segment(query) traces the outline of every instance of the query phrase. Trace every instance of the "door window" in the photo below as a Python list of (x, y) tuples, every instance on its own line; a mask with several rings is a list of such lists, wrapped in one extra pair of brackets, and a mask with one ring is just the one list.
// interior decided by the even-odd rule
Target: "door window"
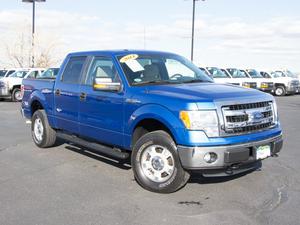
[(71, 57), (68, 62), (62, 76), (62, 82), (67, 83), (76, 84), (80, 82), (80, 79), (81, 75), (84, 65), (86, 58), (87, 57)]
[(113, 62), (111, 58), (107, 57), (96, 57), (93, 61), (88, 73), (88, 76), (86, 77), (85, 84), (88, 85), (92, 85), (95, 78), (103, 78), (103, 81), (107, 83), (108, 82), (112, 82), (112, 83), (116, 82), (120, 82), (119, 76), (116, 70)]

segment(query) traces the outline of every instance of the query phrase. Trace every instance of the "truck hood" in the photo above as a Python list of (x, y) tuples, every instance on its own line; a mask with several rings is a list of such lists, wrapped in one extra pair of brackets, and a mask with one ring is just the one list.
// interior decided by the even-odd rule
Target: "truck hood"
[(185, 100), (188, 102), (202, 102), (200, 101), (208, 102), (225, 101), (241, 99), (257, 99), (257, 100), (261, 99), (272, 98), (271, 96), (265, 93), (261, 92), (257, 90), (245, 88), (233, 85), (228, 84), (208, 83), (195, 83), (191, 84), (166, 85), (148, 86), (148, 94), (159, 95), (162, 97), (176, 98), (178, 99)]

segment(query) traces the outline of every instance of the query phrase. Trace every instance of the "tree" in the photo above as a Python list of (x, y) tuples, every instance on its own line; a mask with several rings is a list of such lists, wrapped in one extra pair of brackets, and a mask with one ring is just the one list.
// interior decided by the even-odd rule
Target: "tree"
[[(31, 35), (27, 35), (23, 31), (13, 40), (8, 41), (4, 44), (8, 63), (7, 61), (7, 65), (14, 67), (23, 67), (21, 68), (31, 67), (32, 62), (31, 61), (32, 51), (33, 53), (32, 44), (32, 40)], [(36, 36), (35, 39), (34, 53), (35, 59), (34, 67), (40, 67), (45, 68), (50, 67), (56, 64), (61, 61), (61, 57), (57, 55), (58, 46), (59, 48), (59, 43), (58, 39), (51, 37), (51, 41), (47, 36)]]

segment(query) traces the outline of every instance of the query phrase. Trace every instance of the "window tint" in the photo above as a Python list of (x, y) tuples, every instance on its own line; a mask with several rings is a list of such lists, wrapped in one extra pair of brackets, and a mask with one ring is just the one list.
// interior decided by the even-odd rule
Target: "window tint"
[(16, 72), (10, 75), (10, 77), (22, 78), (26, 77), (24, 76), (29, 72), (27, 71), (16, 71)]
[(7, 70), (0, 70), (0, 77), (2, 77), (6, 74)]
[(108, 57), (96, 57), (93, 62), (89, 70), (88, 75), (86, 79), (85, 84), (90, 85), (92, 85), (95, 78), (103, 78), (103, 81), (106, 82), (120, 82), (120, 80), (117, 72), (114, 66), (112, 59)]
[(215, 67), (209, 67), (207, 68), (210, 73), (212, 74), (213, 78), (228, 78), (227, 74), (223, 71)]
[(15, 72), (15, 70), (10, 70), (7, 74), (6, 76), (8, 76)]
[(62, 78), (62, 82), (67, 83), (73, 83), (75, 84), (80, 82), (80, 78), (83, 68), (86, 58), (87, 57), (71, 57), (63, 73)]
[(36, 76), (40, 73), (37, 71), (32, 71), (32, 73), (31, 71), (27, 77), (28, 78), (33, 78), (31, 79), (38, 77)]

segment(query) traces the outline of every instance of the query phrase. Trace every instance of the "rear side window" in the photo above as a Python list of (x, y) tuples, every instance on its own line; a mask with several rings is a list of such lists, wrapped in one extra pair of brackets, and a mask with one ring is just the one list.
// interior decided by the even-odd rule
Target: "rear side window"
[(86, 58), (87, 57), (71, 57), (68, 62), (62, 76), (62, 82), (67, 83), (71, 83), (76, 84), (80, 82), (80, 79), (81, 75), (84, 65)]

